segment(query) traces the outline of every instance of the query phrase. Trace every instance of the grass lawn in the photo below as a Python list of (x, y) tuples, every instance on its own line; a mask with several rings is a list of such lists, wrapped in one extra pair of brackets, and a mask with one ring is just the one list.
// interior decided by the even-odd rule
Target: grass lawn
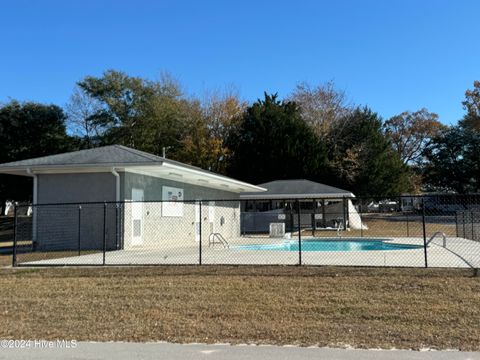
[(5, 253), (1, 253), (0, 251), (0, 267), (7, 266), (11, 266), (12, 264), (12, 255), (9, 253), (11, 252)]
[[(407, 221), (405, 216), (392, 219), (388, 215), (382, 214), (370, 214), (362, 216), (362, 223), (368, 226), (368, 230), (359, 230), (341, 231), (340, 234), (346, 237), (418, 237), (423, 237), (423, 227), (421, 218), (411, 218)], [(435, 223), (427, 218), (426, 225), (426, 234), (428, 238), (436, 232), (443, 232), (449, 237), (456, 237), (456, 227), (455, 223), (445, 223), (439, 222)], [(337, 235), (335, 230), (329, 231), (321, 230), (315, 232), (315, 236), (324, 237), (333, 237)], [(312, 231), (304, 230), (305, 235), (310, 235)]]
[(177, 342), (217, 342), (287, 344), (396, 348), (417, 348), (430, 347), (444, 349), (480, 350), (480, 279), (467, 270), (331, 268), (311, 267), (203, 267), (82, 268), (30, 269), (0, 269), (0, 339), (66, 339), (108, 341), (132, 341), (163, 340)]

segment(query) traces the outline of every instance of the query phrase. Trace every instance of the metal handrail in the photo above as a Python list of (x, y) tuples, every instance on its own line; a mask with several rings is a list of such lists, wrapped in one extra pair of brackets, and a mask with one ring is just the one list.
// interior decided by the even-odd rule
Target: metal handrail
[(430, 243), (436, 236), (441, 235), (443, 240), (443, 246), (445, 249), (446, 245), (446, 234), (443, 232), (435, 232), (431, 237), (426, 243), (426, 245), (429, 245)]
[(214, 246), (216, 242), (215, 243), (215, 238), (217, 238), (218, 239), (220, 244), (222, 244), (224, 248), (229, 248), (229, 245), (227, 240), (219, 233), (211, 233), (209, 237), (209, 247), (212, 246)]

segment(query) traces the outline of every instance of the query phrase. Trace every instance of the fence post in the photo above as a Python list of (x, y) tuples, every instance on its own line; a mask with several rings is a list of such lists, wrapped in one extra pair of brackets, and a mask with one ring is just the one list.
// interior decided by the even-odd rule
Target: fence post
[(253, 232), (256, 233), (257, 231), (256, 221), (257, 213), (257, 207), (256, 202), (257, 201), (253, 200)]
[(12, 262), (12, 266), (15, 267), (17, 266), (17, 206), (14, 202), (14, 217), (13, 236), (13, 249)]
[(423, 196), (422, 198), (422, 216), (423, 232), (424, 250), (424, 256), (425, 264), (425, 268), (428, 268), (427, 251), (427, 245), (426, 232), (425, 213), (425, 202)]
[(199, 201), (199, 265), (202, 265), (202, 201)]
[(316, 199), (312, 200), (312, 208), (313, 212), (312, 217), (312, 236), (315, 236), (316, 224), (316, 217), (315, 219), (316, 211)]
[(298, 233), (299, 251), (299, 264), (301, 267), (302, 263), (302, 252), (301, 233), (301, 223), (300, 206), (300, 202), (297, 198), (296, 202), (297, 208), (297, 213), (298, 227), (297, 225)]
[(363, 223), (362, 212), (363, 208), (362, 203), (361, 204), (362, 199), (358, 199), (358, 212), (360, 219), (360, 229), (362, 239), (364, 235), (363, 232)]
[(119, 247), (120, 249), (119, 244), (119, 204), (117, 201), (115, 204), (115, 247), (118, 251)]
[(406, 222), (407, 237), (409, 237), (409, 216), (407, 211), (406, 213), (406, 220), (407, 224)]
[(108, 203), (104, 202), (103, 221), (103, 265), (107, 264), (106, 263), (106, 220), (107, 208), (107, 204)]
[(77, 233), (78, 239), (78, 256), (82, 255), (81, 254), (81, 213), (82, 207), (83, 206), (79, 205), (78, 210), (78, 235)]
[(325, 203), (325, 199), (322, 199), (321, 205), (322, 207), (322, 221), (323, 219), (322, 224), (323, 228), (326, 228), (326, 214)]
[(456, 236), (458, 239), (459, 235), (459, 230), (458, 215), (458, 211), (455, 211), (455, 218), (456, 232)]
[(120, 202), (119, 205), (118, 212), (119, 210), (118, 229), (119, 232), (118, 237), (118, 245), (119, 249), (123, 249), (124, 247), (124, 220), (125, 206), (125, 202)]
[(474, 214), (472, 210), (470, 213), (471, 221), (472, 235), (471, 239), (474, 240)]

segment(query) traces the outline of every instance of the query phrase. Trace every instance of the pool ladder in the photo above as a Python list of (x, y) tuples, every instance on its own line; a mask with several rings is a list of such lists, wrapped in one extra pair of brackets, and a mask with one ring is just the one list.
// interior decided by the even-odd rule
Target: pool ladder
[(209, 236), (209, 247), (213, 247), (215, 244), (219, 244), (223, 245), (224, 248), (229, 248), (229, 244), (227, 240), (219, 233), (211, 233)]
[(438, 235), (442, 236), (443, 242), (443, 247), (446, 248), (446, 234), (443, 232), (435, 232), (431, 237), (426, 243), (426, 245), (429, 245), (435, 237), (440, 236)]

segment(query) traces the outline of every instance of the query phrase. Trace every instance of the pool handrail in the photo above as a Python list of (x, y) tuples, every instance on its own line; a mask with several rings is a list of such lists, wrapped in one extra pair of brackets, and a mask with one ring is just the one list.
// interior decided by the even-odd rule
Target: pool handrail
[[(229, 244), (227, 240), (224, 238), (222, 234), (218, 233), (211, 233), (209, 236), (209, 247), (212, 246), (213, 246), (217, 243), (221, 244), (225, 248), (229, 248)], [(215, 241), (216, 237), (219, 241), (217, 242)]]
[(443, 247), (446, 248), (446, 234), (443, 232), (442, 232), (438, 231), (440, 232), (435, 232), (426, 243), (426, 245), (429, 245), (432, 240), (439, 235), (441, 235), (443, 240)]

